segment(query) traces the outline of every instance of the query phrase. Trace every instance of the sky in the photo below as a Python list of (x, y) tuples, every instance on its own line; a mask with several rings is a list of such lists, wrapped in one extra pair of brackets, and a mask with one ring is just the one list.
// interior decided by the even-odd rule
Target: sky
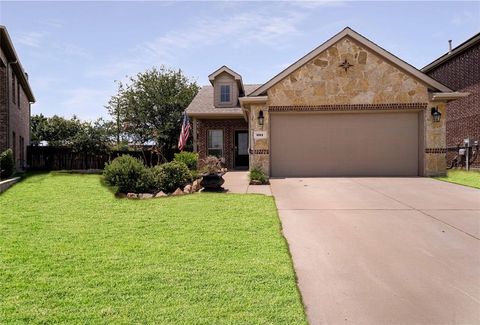
[(37, 101), (32, 106), (32, 114), (71, 116), (76, 115), (82, 119), (93, 120), (99, 117), (109, 118), (105, 106), (117, 88), (116, 81), (122, 81), (148, 68), (164, 66), (182, 70), (184, 74), (200, 85), (208, 85), (208, 75), (225, 64), (243, 76), (244, 83), (263, 83), (343, 29), (348, 26), (417, 68), (421, 68), (447, 51), (449, 38), (456, 46), (480, 31), (480, 2), (421, 2), (405, 1), (401, 2), (319, 1), (315, 2), (289, 1), (158, 2), (94, 1), (75, 2), (67, 1), (42, 2), (6, 1), (0, 0), (0, 24), (6, 26), (24, 68), (29, 74), (29, 79)]

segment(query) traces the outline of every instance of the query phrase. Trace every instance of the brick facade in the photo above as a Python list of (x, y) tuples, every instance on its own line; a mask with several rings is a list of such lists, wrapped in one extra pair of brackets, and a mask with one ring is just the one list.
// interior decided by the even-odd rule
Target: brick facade
[(234, 159), (235, 135), (235, 131), (240, 130), (248, 131), (248, 123), (243, 118), (239, 119), (200, 119), (195, 121), (196, 126), (197, 151), (201, 160), (207, 156), (207, 144), (208, 130), (215, 129), (219, 129), (223, 130), (224, 136), (224, 150), (225, 166), (230, 169), (234, 169), (235, 165)]
[[(9, 148), (14, 151), (15, 166), (17, 170), (23, 170), (26, 166), (26, 155), (27, 146), (30, 141), (30, 103), (35, 101), (28, 83), (28, 76), (24, 73), (20, 63), (14, 52), (12, 44), (8, 42), (0, 47), (0, 153)], [(7, 33), (3, 26), (0, 30), (1, 35), (10, 41)]]
[(8, 148), (8, 134), (9, 136), (8, 129), (8, 111), (6, 91), (7, 91), (6, 86), (6, 82), (7, 78), (6, 73), (6, 67), (2, 66), (2, 62), (0, 60), (0, 152), (2, 152)]
[[(450, 102), (447, 107), (446, 135), (447, 139), (447, 146), (452, 149), (462, 143), (464, 139), (469, 138), (473, 140), (480, 140), (480, 43), (478, 43), (439, 65), (427, 73), (429, 75), (456, 91), (463, 92), (469, 92), (471, 95), (465, 98)], [(449, 165), (452, 158), (456, 155), (455, 151), (449, 151), (447, 156)], [(474, 162), (473, 167), (480, 168), (480, 160), (478, 159)]]

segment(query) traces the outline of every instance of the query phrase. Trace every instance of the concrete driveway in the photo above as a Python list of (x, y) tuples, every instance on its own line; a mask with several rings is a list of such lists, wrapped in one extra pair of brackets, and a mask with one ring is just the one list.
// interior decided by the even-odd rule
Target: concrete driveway
[(480, 190), (470, 188), (425, 178), (290, 178), (271, 180), (271, 186), (279, 211), (285, 236), (289, 244), (308, 318), (311, 324), (338, 324), (343, 323), (360, 324), (480, 324)]

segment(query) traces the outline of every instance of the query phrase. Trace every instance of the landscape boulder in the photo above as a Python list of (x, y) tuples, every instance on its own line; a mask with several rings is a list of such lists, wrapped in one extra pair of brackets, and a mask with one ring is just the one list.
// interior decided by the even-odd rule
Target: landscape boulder
[(138, 198), (138, 194), (136, 193), (127, 193), (127, 198), (132, 199), (136, 199)]
[(147, 193), (142, 193), (137, 196), (141, 199), (149, 199), (153, 198), (153, 194)]
[(171, 194), (175, 196), (181, 195), (185, 194), (184, 193), (180, 188), (178, 188)]
[(200, 182), (199, 180), (195, 180), (192, 185), (192, 192), (196, 192), (200, 190), (201, 188)]
[(166, 194), (162, 191), (158, 192), (155, 196), (155, 198), (164, 197), (165, 197), (168, 195)]
[(188, 194), (192, 192), (192, 185), (189, 184), (185, 186), (184, 191), (185, 194)]

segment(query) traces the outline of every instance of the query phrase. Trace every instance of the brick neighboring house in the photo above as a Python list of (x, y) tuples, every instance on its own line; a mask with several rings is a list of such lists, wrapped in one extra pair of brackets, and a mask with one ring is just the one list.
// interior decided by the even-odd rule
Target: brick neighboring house
[[(474, 140), (480, 141), (480, 32), (437, 59), (423, 68), (422, 71), (455, 91), (467, 92), (471, 94), (468, 97), (449, 103), (447, 107), (446, 136), (447, 146), (451, 148), (463, 143), (463, 140), (467, 138)], [(480, 168), (480, 157), (473, 163), (473, 167)], [(455, 152), (449, 152), (448, 157), (450, 161), (455, 156)]]
[(468, 94), (455, 92), (392, 54), (351, 29), (347, 27), (262, 85), (244, 85), (241, 75), (224, 65), (209, 76), (210, 85), (202, 88), (185, 111), (193, 120), (194, 149), (203, 157), (207, 155), (223, 156), (229, 168), (259, 167), (272, 177), (341, 176), (426, 176), (446, 174), (445, 111), (447, 102), (463, 97)]
[(9, 148), (13, 150), (15, 161), (16, 170), (24, 169), (26, 164), (26, 148), (30, 141), (30, 119), (31, 103), (36, 102), (28, 81), (28, 76), (23, 69), (8, 33), (6, 27), (0, 25), (0, 129), (0, 153)]

